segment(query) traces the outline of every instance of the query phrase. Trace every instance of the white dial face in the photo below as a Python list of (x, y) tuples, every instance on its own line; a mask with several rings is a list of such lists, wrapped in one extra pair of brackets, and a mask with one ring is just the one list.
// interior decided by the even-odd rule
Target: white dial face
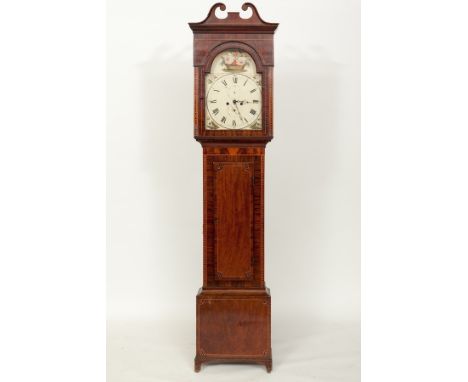
[(215, 129), (256, 129), (260, 128), (259, 118), (261, 113), (261, 90), (260, 81), (246, 75), (238, 73), (232, 73), (223, 75), (214, 79), (207, 90), (206, 97), (206, 110), (209, 117), (213, 123), (210, 125)]

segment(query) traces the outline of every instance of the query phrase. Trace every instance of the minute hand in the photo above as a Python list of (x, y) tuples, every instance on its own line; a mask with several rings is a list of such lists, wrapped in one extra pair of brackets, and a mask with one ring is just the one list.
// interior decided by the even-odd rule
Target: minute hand
[(238, 107), (239, 100), (238, 102), (237, 100), (233, 102), (235, 103), (234, 104), (240, 117), (241, 117), (241, 120), (244, 119), (244, 118), (241, 113)]

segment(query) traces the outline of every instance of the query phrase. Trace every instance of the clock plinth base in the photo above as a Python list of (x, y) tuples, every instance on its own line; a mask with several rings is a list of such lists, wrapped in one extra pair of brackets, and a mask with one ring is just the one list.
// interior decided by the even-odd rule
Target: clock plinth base
[(255, 363), (264, 365), (269, 373), (272, 368), (271, 335), (271, 300), (268, 288), (260, 289), (227, 290), (223, 289), (200, 289), (197, 298), (197, 345), (195, 361), (195, 372), (200, 371), (201, 363)]

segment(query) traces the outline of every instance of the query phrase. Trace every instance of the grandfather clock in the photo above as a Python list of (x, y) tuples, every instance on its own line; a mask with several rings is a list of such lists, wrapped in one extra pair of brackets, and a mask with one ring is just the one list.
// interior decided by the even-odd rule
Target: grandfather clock
[(271, 335), (271, 304), (270, 293), (264, 282), (264, 153), (266, 144), (273, 138), (272, 101), (273, 95), (273, 36), (278, 24), (263, 21), (252, 3), (242, 4), (242, 10), (252, 13), (249, 18), (236, 12), (228, 12), (224, 18), (218, 18), (215, 13), (226, 9), (224, 4), (218, 3), (212, 6), (205, 21), (189, 24), (194, 34), (194, 74), (195, 78), (194, 107), (194, 138), (201, 143), (203, 150), (203, 287), (199, 290), (196, 300), (196, 346), (195, 371), (199, 371), (202, 363), (215, 362), (250, 362), (264, 364), (270, 373), (272, 366)]

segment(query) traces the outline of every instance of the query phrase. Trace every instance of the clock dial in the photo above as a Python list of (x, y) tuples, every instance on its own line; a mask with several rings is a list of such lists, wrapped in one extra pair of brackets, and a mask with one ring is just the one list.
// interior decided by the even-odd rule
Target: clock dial
[(206, 100), (206, 109), (209, 116), (218, 129), (250, 129), (257, 125), (257, 122), (261, 113), (261, 87), (255, 79), (243, 74), (235, 73), (230, 74), (226, 74), (215, 79), (208, 88)]
[(234, 49), (228, 49), (217, 55), (212, 62), (210, 71), (205, 77), (205, 103), (206, 107), (205, 120), (205, 127), (209, 130), (262, 130), (262, 99), (261, 74), (257, 73), (255, 61), (249, 54), (243, 51)]

